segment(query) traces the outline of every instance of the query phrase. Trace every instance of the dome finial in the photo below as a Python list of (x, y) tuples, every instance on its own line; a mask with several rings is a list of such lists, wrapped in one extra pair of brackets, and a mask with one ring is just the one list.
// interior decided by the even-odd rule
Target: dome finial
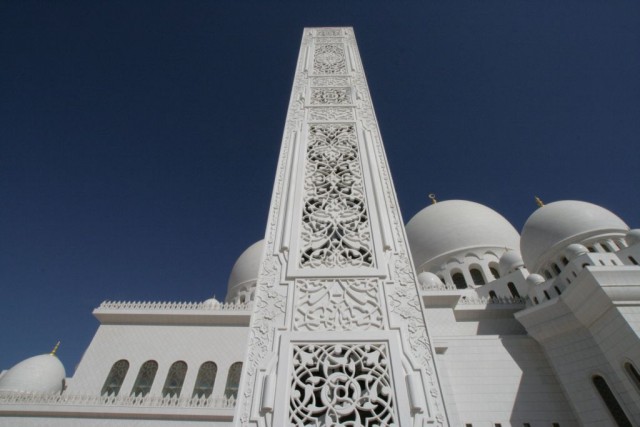
[(430, 200), (431, 198), (432, 204), (436, 204), (437, 203), (436, 196), (434, 193), (430, 193), (428, 196)]
[(60, 345), (60, 341), (58, 341), (51, 352), (50, 355), (55, 356), (56, 356), (56, 353)]
[(537, 207), (543, 207), (544, 205), (543, 201), (537, 196), (533, 196), (535, 197), (536, 204), (539, 206)]

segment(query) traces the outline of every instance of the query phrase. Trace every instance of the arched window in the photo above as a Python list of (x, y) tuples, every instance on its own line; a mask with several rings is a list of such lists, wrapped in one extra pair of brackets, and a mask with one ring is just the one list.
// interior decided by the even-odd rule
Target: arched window
[(115, 362), (110, 371), (105, 382), (101, 392), (101, 396), (117, 396), (127, 373), (129, 368), (129, 362), (123, 359)]
[(619, 427), (632, 427), (631, 423), (604, 378), (596, 374), (592, 379), (595, 387), (615, 421)]
[(494, 291), (490, 291), (489, 294), (489, 296), (492, 300), (497, 299), (497, 296), (495, 292)]
[(628, 256), (629, 260), (635, 265), (638, 265), (638, 263), (635, 259), (634, 257), (630, 256)]
[(547, 279), (551, 279), (552, 277), (551, 273), (547, 270), (545, 270), (544, 273), (545, 278)]
[(545, 296), (548, 299), (546, 300), (550, 300), (551, 299), (549, 294), (545, 289), (543, 292)]
[(498, 269), (492, 266), (488, 268), (495, 279), (499, 279), (500, 277), (500, 273), (499, 275)]
[(187, 364), (183, 361), (178, 361), (173, 363), (170, 368), (166, 378), (162, 393), (163, 397), (179, 397), (183, 385), (187, 370)]
[(561, 272), (560, 268), (559, 267), (556, 263), (553, 263), (551, 264), (552, 268), (556, 274), (560, 274)]
[(563, 256), (561, 260), (562, 260), (563, 265), (566, 265), (564, 266), (568, 265), (569, 262), (567, 258)]
[(230, 368), (228, 374), (225, 390), (225, 396), (229, 397), (233, 396), (235, 399), (237, 396), (242, 368), (242, 362), (235, 362)]
[(207, 398), (211, 396), (213, 389), (217, 372), (217, 365), (211, 361), (207, 361), (200, 366), (197, 377), (193, 393), (193, 397), (203, 397)]
[(562, 294), (561, 290), (557, 287), (559, 286), (554, 286), (554, 288), (557, 294), (560, 295)]
[(140, 369), (133, 388), (131, 392), (131, 396), (138, 396), (143, 397), (147, 395), (150, 391), (158, 368), (158, 362), (151, 360), (146, 362), (142, 365)]
[(484, 285), (485, 281), (481, 271), (479, 269), (475, 268), (471, 268), (470, 271), (471, 276), (473, 281), (475, 285)]
[(520, 295), (516, 287), (513, 282), (509, 282), (507, 286), (511, 294), (514, 298), (520, 298)]
[(628, 362), (624, 364), (625, 369), (628, 375), (632, 380), (632, 381), (638, 390), (640, 391), (640, 374), (633, 365), (632, 363)]
[(467, 284), (465, 279), (462, 273), (461, 272), (457, 272), (452, 275), (452, 280), (457, 289), (463, 289), (467, 288)]
[(607, 244), (603, 242), (603, 243), (600, 244), (604, 251), (605, 252), (609, 253), (612, 252), (611, 249), (608, 244)]

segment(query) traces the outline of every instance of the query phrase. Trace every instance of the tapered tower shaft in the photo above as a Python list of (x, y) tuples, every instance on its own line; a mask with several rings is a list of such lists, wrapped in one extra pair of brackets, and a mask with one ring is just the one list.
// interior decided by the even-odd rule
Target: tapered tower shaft
[(434, 363), (433, 351), (422, 311), (403, 224), (355, 38), (352, 28), (312, 28), (304, 30), (286, 121), (265, 238), (265, 251), (260, 268), (250, 330), (250, 340), (238, 397), (235, 425), (297, 426), (352, 425), (408, 426), (448, 425)]

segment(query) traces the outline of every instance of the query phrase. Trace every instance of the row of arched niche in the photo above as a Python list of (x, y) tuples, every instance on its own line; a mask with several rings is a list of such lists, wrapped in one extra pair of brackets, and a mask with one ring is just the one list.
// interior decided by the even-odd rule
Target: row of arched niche
[[(200, 398), (207, 398), (211, 396), (217, 375), (217, 365), (212, 361), (206, 361), (200, 365), (191, 397)], [(187, 362), (177, 361), (172, 364), (167, 374), (162, 391), (162, 397), (180, 397), (188, 368)], [(158, 368), (158, 363), (152, 359), (142, 364), (139, 370), (134, 384), (130, 393), (132, 397), (143, 397), (149, 394), (155, 379)], [(128, 372), (130, 364), (127, 360), (123, 359), (114, 363), (106, 379), (101, 392), (101, 396), (117, 396)], [(229, 367), (224, 395), (228, 398), (236, 398), (242, 369), (242, 362), (236, 362)]]

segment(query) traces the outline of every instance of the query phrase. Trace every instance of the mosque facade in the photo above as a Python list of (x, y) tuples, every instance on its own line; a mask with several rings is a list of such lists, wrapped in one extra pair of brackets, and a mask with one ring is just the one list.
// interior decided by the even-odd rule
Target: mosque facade
[(72, 377), (53, 353), (31, 357), (0, 373), (0, 426), (165, 426), (204, 425), (227, 426), (423, 426), (503, 427), (640, 426), (640, 230), (630, 230), (623, 220), (603, 207), (580, 201), (540, 202), (519, 233), (500, 213), (475, 202), (458, 200), (434, 201), (405, 224), (402, 219), (352, 28), (307, 28), (303, 33), (264, 238), (248, 248), (232, 267), (225, 301), (211, 299), (198, 303), (104, 301), (93, 313), (101, 324)]

